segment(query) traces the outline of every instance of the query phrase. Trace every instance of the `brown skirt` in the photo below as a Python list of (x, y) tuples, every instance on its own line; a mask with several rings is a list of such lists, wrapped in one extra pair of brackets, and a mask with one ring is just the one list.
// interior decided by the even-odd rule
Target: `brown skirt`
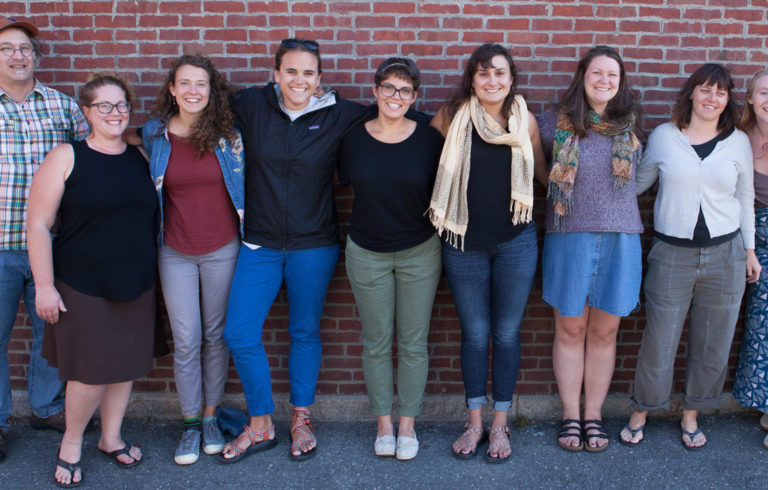
[(110, 384), (130, 381), (146, 376), (152, 369), (155, 325), (156, 293), (154, 285), (134, 301), (117, 301), (84, 294), (75, 290), (60, 280), (55, 280), (55, 285), (68, 311), (60, 313), (59, 321), (55, 324), (46, 323), (43, 342), (42, 353), (51, 366), (57, 367), (61, 381), (73, 380), (92, 385)]

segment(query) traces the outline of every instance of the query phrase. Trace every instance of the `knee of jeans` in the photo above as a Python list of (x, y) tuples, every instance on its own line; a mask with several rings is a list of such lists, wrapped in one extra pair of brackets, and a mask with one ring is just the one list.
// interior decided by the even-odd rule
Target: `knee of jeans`
[(225, 329), (224, 336), (225, 343), (230, 351), (234, 352), (240, 349), (264, 348), (260, 337), (255, 335), (248, 334), (245, 330), (239, 329)]
[(480, 331), (470, 332), (462, 329), (461, 341), (462, 343), (462, 348), (466, 349), (479, 350), (488, 349), (490, 338), (489, 333)]
[(423, 344), (407, 344), (403, 345), (398, 345), (398, 358), (403, 359), (403, 358), (416, 359), (427, 358), (428, 354), (427, 346)]
[(495, 347), (503, 347), (510, 348), (520, 346), (520, 333), (519, 324), (515, 324), (514, 328), (507, 328), (499, 329), (492, 334), (494, 348)]

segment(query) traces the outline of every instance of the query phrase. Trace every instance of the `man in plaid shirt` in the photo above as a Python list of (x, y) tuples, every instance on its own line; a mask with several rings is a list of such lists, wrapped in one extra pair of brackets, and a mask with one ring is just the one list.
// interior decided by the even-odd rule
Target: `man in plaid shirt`
[(34, 76), (34, 69), (38, 64), (41, 53), (37, 27), (27, 21), (0, 17), (0, 461), (6, 457), (7, 418), (12, 414), (10, 379), (7, 349), (22, 294), (32, 327), (33, 339), (28, 372), (28, 397), (33, 412), (32, 427), (64, 430), (64, 401), (62, 395), (64, 383), (58, 379), (58, 372), (41, 357), (44, 323), (35, 312), (35, 289), (26, 249), (26, 216), (28, 191), (34, 173), (48, 152), (58, 144), (74, 139), (83, 139), (89, 133), (88, 125), (82, 113), (73, 99), (40, 83)]

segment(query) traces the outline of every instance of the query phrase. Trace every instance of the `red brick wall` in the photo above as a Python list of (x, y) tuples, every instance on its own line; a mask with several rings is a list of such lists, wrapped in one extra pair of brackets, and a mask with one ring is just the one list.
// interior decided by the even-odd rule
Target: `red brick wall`
[[(38, 76), (43, 80), (71, 95), (91, 70), (111, 70), (123, 73), (135, 84), (141, 98), (135, 122), (144, 122), (170, 59), (186, 52), (208, 53), (235, 86), (266, 83), (279, 39), (294, 36), (320, 40), (326, 83), (350, 99), (368, 100), (373, 71), (382, 59), (395, 54), (414, 58), (423, 72), (423, 86), (418, 109), (435, 111), (457, 81), (468, 54), (480, 43), (491, 41), (510, 46), (519, 66), (520, 85), (536, 114), (568, 85), (578, 56), (596, 43), (617, 46), (625, 60), (630, 79), (641, 95), (648, 130), (667, 119), (676, 90), (696, 67), (706, 61), (724, 62), (735, 74), (740, 94), (748, 77), (768, 62), (767, 0), (694, 0), (488, 1), (399, 0), (381, 1), (227, 1), (223, 0), (49, 1), (0, 1), (0, 14), (30, 17), (41, 29), (46, 51)], [(359, 321), (342, 263), (330, 287), (322, 329), (324, 354), (319, 391), (326, 394), (364, 393), (364, 385), (360, 366)], [(551, 365), (552, 320), (550, 308), (541, 301), (541, 280), (536, 279), (522, 327), (523, 355), (518, 394), (556, 394)], [(431, 360), (428, 393), (462, 393), (459, 365), (459, 328), (450, 294), (443, 281), (437, 296), (429, 340)], [(282, 293), (273, 307), (264, 330), (276, 392), (287, 392), (287, 302)], [(644, 322), (643, 311), (622, 321), (613, 392), (628, 392)], [(13, 386), (22, 388), (31, 336), (22, 306), (9, 348)], [(141, 391), (173, 390), (171, 357), (159, 360), (155, 372), (136, 387)], [(340, 216), (345, 223), (351, 206), (351, 192), (338, 188)], [(650, 224), (652, 198), (646, 196), (640, 202), (646, 224)], [(240, 390), (235, 372), (232, 368), (229, 390)], [(537, 207), (541, 210), (543, 189), (538, 188)], [(535, 219), (544, 220), (540, 210)]]

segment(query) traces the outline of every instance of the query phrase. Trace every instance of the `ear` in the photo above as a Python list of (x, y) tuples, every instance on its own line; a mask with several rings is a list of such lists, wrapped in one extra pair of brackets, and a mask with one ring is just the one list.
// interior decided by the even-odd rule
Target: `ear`
[(377, 88), (379, 88), (375, 85), (373, 85), (372, 88), (372, 92), (374, 99), (377, 98)]
[(280, 79), (279, 70), (275, 69), (274, 71), (273, 69), (273, 79), (274, 83), (279, 84)]
[(170, 82), (169, 81), (168, 86), (169, 91), (174, 98), (176, 96), (176, 94), (173, 82)]

